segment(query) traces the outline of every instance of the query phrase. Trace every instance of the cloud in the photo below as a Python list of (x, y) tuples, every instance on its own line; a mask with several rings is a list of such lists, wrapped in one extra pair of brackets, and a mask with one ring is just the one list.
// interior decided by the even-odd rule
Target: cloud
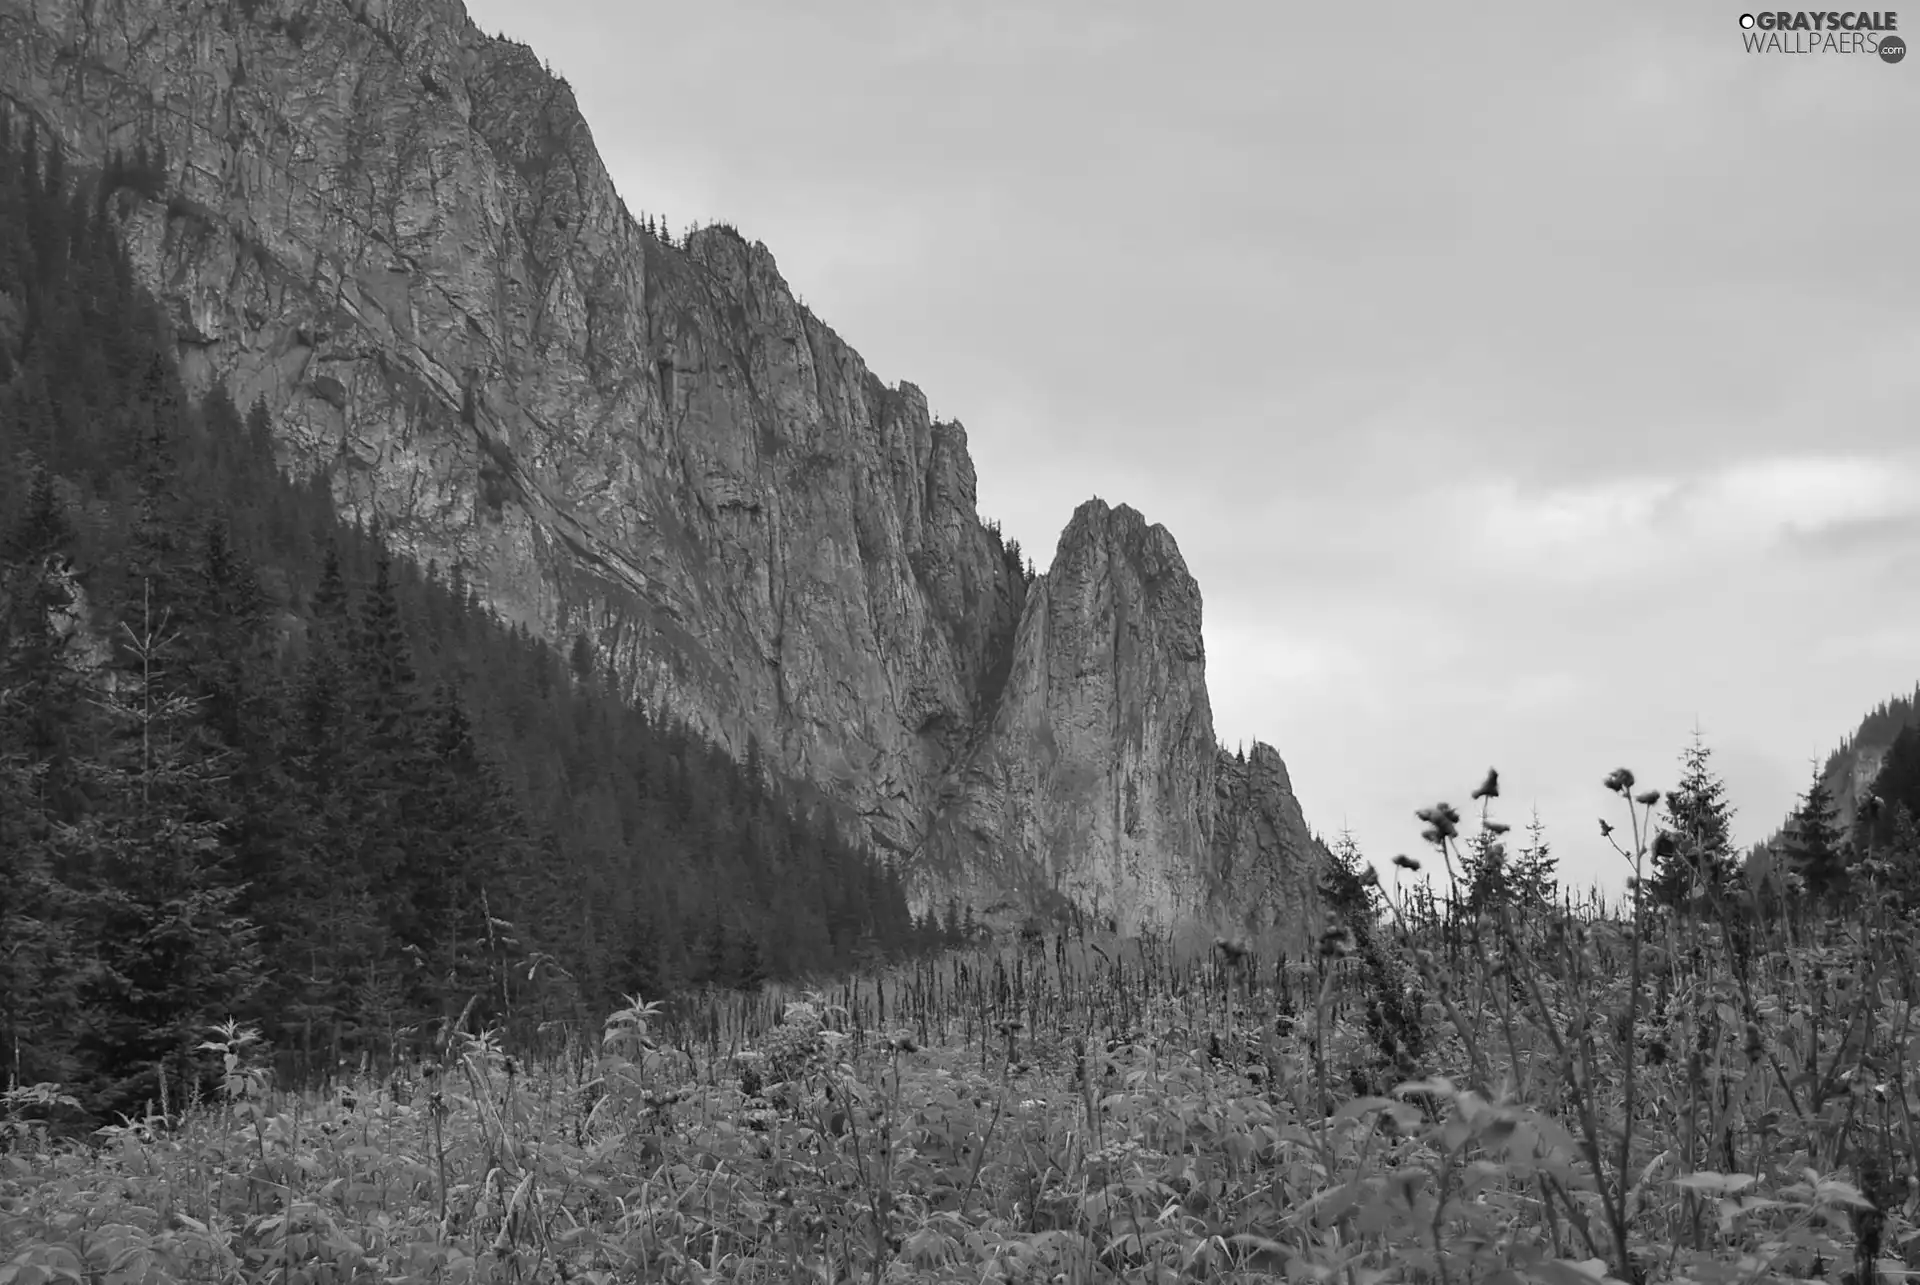
[(1789, 522), (1784, 539), (1786, 546), (1793, 551), (1816, 557), (1848, 557), (1878, 553), (1893, 556), (1920, 550), (1920, 512), (1903, 512), (1837, 520), (1822, 526), (1805, 527)]
[(1287, 686), (1299, 686), (1335, 681), (1352, 681), (1364, 678), (1369, 662), (1362, 649), (1335, 637), (1320, 636), (1271, 621), (1246, 624), (1206, 624), (1204, 634), (1209, 672), (1232, 672), (1240, 682)]
[(1881, 456), (1780, 456), (1732, 462), (1717, 470), (1688, 477), (1633, 475), (1584, 485), (1530, 488), (1510, 476), (1471, 485), (1461, 506), (1472, 516), (1473, 552), (1484, 564), (1563, 582), (1641, 576), (1650, 571), (1667, 576), (1696, 575), (1719, 563), (1748, 561), (1754, 552), (1784, 541), (1811, 549), (1839, 540), (1856, 543), (1870, 532), (1894, 532), (1920, 521), (1920, 478), (1910, 460)]

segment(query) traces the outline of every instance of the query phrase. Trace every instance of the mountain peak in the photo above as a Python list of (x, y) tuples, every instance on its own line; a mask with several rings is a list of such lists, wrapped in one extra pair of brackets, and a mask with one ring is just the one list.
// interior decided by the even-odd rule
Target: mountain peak
[(652, 235), (616, 193), (570, 90), (528, 47), (480, 34), (454, 0), (363, 0), (301, 11), (124, 0), (104, 11), (76, 0), (0, 0), (13, 25), (0, 88), (54, 131), (82, 165), (143, 141), (169, 157), (168, 200), (121, 200), (122, 228), (140, 273), (177, 319), (185, 377), (274, 411), (279, 459), (298, 474), (326, 476), (342, 512), (383, 522), (403, 553), (461, 571), (502, 614), (557, 642), (583, 636), (624, 695), (681, 718), (737, 755), (757, 742), (771, 768), (834, 799), (855, 831), (910, 870), (922, 894), (1080, 908), (1131, 922), (1240, 909), (1221, 872), (1313, 861), (1283, 772), (1222, 769), (1205, 684), (1200, 594), (1171, 534), (1130, 507), (1092, 499), (1074, 511), (1045, 576), (1031, 583), (976, 510), (976, 477), (961, 424), (934, 421), (918, 387), (884, 385), (850, 346), (798, 301), (766, 246), (724, 226)]

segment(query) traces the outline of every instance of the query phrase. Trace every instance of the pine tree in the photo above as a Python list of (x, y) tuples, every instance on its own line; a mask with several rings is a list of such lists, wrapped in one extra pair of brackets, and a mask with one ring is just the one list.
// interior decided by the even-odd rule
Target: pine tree
[(1470, 917), (1497, 910), (1511, 903), (1512, 887), (1507, 848), (1497, 833), (1483, 829), (1469, 837), (1463, 847), (1463, 881), (1465, 885), (1464, 911)]
[(1362, 877), (1364, 864), (1356, 842), (1348, 831), (1344, 831), (1327, 851), (1328, 861), (1322, 881), (1322, 891), (1328, 905), (1356, 934), (1370, 928), (1377, 914), (1374, 890)]
[(431, 745), (420, 820), (432, 840), (420, 847), (406, 869), (406, 897), (418, 918), (419, 945), (430, 961), (446, 1001), (467, 993), (505, 997), (500, 931), (513, 927), (488, 911), (494, 895), (505, 893), (526, 846), (526, 828), (505, 787), (476, 740), (472, 723), (457, 683), (447, 680), (436, 687), (430, 721)]
[(1826, 786), (1820, 766), (1816, 763), (1809, 787), (1789, 821), (1786, 848), (1791, 868), (1805, 881), (1808, 895), (1817, 903), (1830, 905), (1845, 893), (1847, 882), (1847, 854), (1837, 820), (1837, 810)]
[(1527, 827), (1527, 841), (1517, 854), (1511, 866), (1510, 875), (1516, 904), (1532, 909), (1552, 906), (1556, 900), (1557, 886), (1557, 861), (1545, 836), (1545, 829), (1536, 806)]
[(9, 729), (4, 745), (35, 765), (35, 796), (56, 815), (70, 819), (78, 802), (73, 774), (76, 709), (84, 691), (81, 673), (72, 654), (75, 632), (66, 622), (75, 606), (75, 589), (64, 554), (75, 535), (49, 472), (33, 463), (23, 512), (0, 544), (0, 714)]
[(421, 744), (418, 680), (400, 611), (390, 555), (375, 539), (374, 581), (363, 597), (351, 644), (350, 699), (355, 712), (358, 755), (347, 778), (357, 814), (350, 829), (352, 857), (379, 909), (388, 941), (380, 956), (406, 1003), (434, 1006), (442, 996), (441, 971), (433, 966), (445, 890), (415, 876), (419, 870), (444, 870), (448, 865), (447, 836), (433, 827), (423, 800), (429, 786), (427, 756)]
[(76, 807), (71, 738), (82, 692), (82, 678), (69, 653), (72, 635), (55, 626), (55, 618), (74, 604), (59, 561), (72, 533), (49, 474), (31, 463), (26, 501), (15, 526), (0, 539), (0, 1077), (22, 1085), (70, 1079), (74, 1069), (69, 1034), (77, 1017), (75, 980), (82, 970), (69, 929), (75, 907), (57, 873), (48, 831)]
[(387, 934), (375, 885), (363, 857), (369, 820), (356, 787), (367, 738), (354, 709), (351, 686), (352, 606), (337, 542), (328, 541), (312, 601), (306, 655), (297, 683), (289, 759), (296, 783), (299, 842), (287, 856), (286, 916), (275, 942), (274, 957), (285, 961), (286, 992), (279, 996), (276, 1011), (283, 1013), (308, 1067), (335, 1064), (359, 1033), (359, 993), (371, 983), (372, 969), (387, 951)]
[(1710, 767), (1711, 751), (1696, 730), (1691, 744), (1683, 753), (1680, 783), (1666, 795), (1661, 826), (1671, 842), (1657, 846), (1651, 889), (1656, 899), (1669, 906), (1686, 908), (1721, 895), (1735, 863), (1731, 837), (1732, 808), (1727, 801), (1724, 783)]
[(139, 614), (121, 621), (121, 648), (105, 710), (119, 731), (113, 747), (95, 767), (97, 806), (80, 824), (64, 828), (59, 843), (64, 863), (83, 874), (93, 964), (81, 993), (85, 1009), (79, 1028), (80, 1045), (97, 1071), (88, 1093), (93, 1110), (131, 1112), (144, 1100), (160, 1100), (159, 1077), (166, 1074), (177, 1090), (200, 1078), (195, 1049), (209, 1026), (246, 1009), (265, 971), (254, 926), (239, 909), (243, 894), (212, 798), (226, 763), (217, 756), (195, 751), (187, 735), (196, 702), (181, 692), (171, 664), (178, 635), (164, 615), (155, 616), (150, 596)]

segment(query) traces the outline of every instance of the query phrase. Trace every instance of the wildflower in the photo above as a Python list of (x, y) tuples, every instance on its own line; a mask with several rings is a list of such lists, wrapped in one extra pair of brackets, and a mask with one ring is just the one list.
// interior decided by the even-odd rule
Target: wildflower
[(1630, 770), (1623, 767), (1616, 769), (1607, 776), (1603, 782), (1604, 788), (1611, 792), (1625, 794), (1631, 790), (1635, 782), (1635, 777)]
[(1473, 793), (1471, 797), (1475, 800), (1498, 797), (1499, 791), (1497, 770), (1490, 767), (1484, 781)]
[(1399, 867), (1416, 872), (1421, 869), (1421, 863), (1416, 859), (1405, 854), (1398, 854), (1393, 859), (1393, 864)]
[(1511, 830), (1511, 826), (1506, 823), (1488, 820), (1484, 824), (1484, 829), (1495, 835), (1505, 834)]
[(1442, 802), (1429, 808), (1420, 809), (1415, 816), (1446, 837), (1454, 837), (1457, 833), (1457, 826), (1460, 820), (1459, 813), (1449, 804)]
[(1641, 805), (1650, 806), (1657, 804), (1661, 797), (1661, 792), (1653, 788), (1641, 792), (1635, 796), (1635, 801)]
[(1612, 833), (1613, 828), (1609, 822), (1602, 817), (1599, 821), (1600, 830), (1602, 837), (1609, 837)]

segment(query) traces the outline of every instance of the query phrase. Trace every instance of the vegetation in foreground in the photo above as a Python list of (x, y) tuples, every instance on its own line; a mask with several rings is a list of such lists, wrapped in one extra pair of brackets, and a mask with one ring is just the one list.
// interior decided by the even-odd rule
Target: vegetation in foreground
[[(1423, 809), (1436, 859), (1496, 890), (1468, 915), (1471, 885), (1453, 876), (1445, 902), (1386, 895), (1351, 853), (1328, 880), (1335, 915), (1312, 958), (1288, 963), (1252, 943), (1221, 941), (1205, 952), (1097, 939), (1039, 938), (878, 973), (833, 995), (736, 997), (681, 1016), (636, 1000), (607, 1019), (597, 1038), (528, 1062), (452, 1022), (429, 1058), (321, 1096), (275, 1094), (246, 1031), (226, 1026), (203, 1045), (225, 1068), (216, 1099), (105, 1130), (97, 1148), (59, 1144), (44, 1123), (61, 1109), (53, 1086), (14, 1091), (0, 1186), (0, 1281), (341, 1280), (1301, 1281), (1863, 1281), (1905, 1279), (1914, 1262), (1914, 1132), (1906, 1066), (1919, 973), (1914, 918), (1868, 860), (1822, 904), (1789, 874), (1785, 905), (1700, 874), (1674, 909), (1642, 881), (1623, 915), (1552, 904), (1485, 872), (1506, 867), (1490, 774), (1477, 833), (1463, 841), (1454, 807)], [(1606, 782), (1629, 811), (1622, 850), (1644, 873), (1651, 861), (1710, 869), (1654, 811), (1675, 804), (1617, 771)]]
[[(897, 883), (802, 799), (617, 701), (589, 646), (562, 657), (478, 609), (459, 569), (412, 568), (334, 517), (328, 480), (281, 477), (263, 413), (185, 401), (159, 312), (135, 290), (114, 224), (133, 203), (165, 199), (163, 167), (139, 154), (83, 179), (0, 117), (0, 457), (0, 581), (0, 1032), (10, 1085), (0, 1106), (0, 1281), (932, 1280), (1758, 1281), (1903, 1279), (1915, 1265), (1916, 1138), (1911, 1113), (1920, 732), (1901, 731), (1849, 833), (1817, 776), (1784, 840), (1739, 866), (1727, 848), (1727, 808), (1698, 743), (1664, 798), (1615, 773), (1621, 851), (1637, 873), (1624, 911), (1558, 902), (1543, 832), (1509, 855), (1489, 776), (1477, 833), (1446, 803), (1425, 809), (1431, 882), (1391, 896), (1345, 845), (1326, 888), (1336, 918), (1304, 960), (1267, 941), (1181, 946), (1057, 935), (928, 958), (967, 929), (910, 918)], [(848, 967), (863, 973), (836, 996), (686, 994)], [(658, 1002), (631, 1001), (589, 1033), (582, 1018), (634, 985)], [(297, 1091), (346, 1059), (367, 1071), (323, 1094)], [(467, 1004), (414, 1059), (424, 1025)]]

